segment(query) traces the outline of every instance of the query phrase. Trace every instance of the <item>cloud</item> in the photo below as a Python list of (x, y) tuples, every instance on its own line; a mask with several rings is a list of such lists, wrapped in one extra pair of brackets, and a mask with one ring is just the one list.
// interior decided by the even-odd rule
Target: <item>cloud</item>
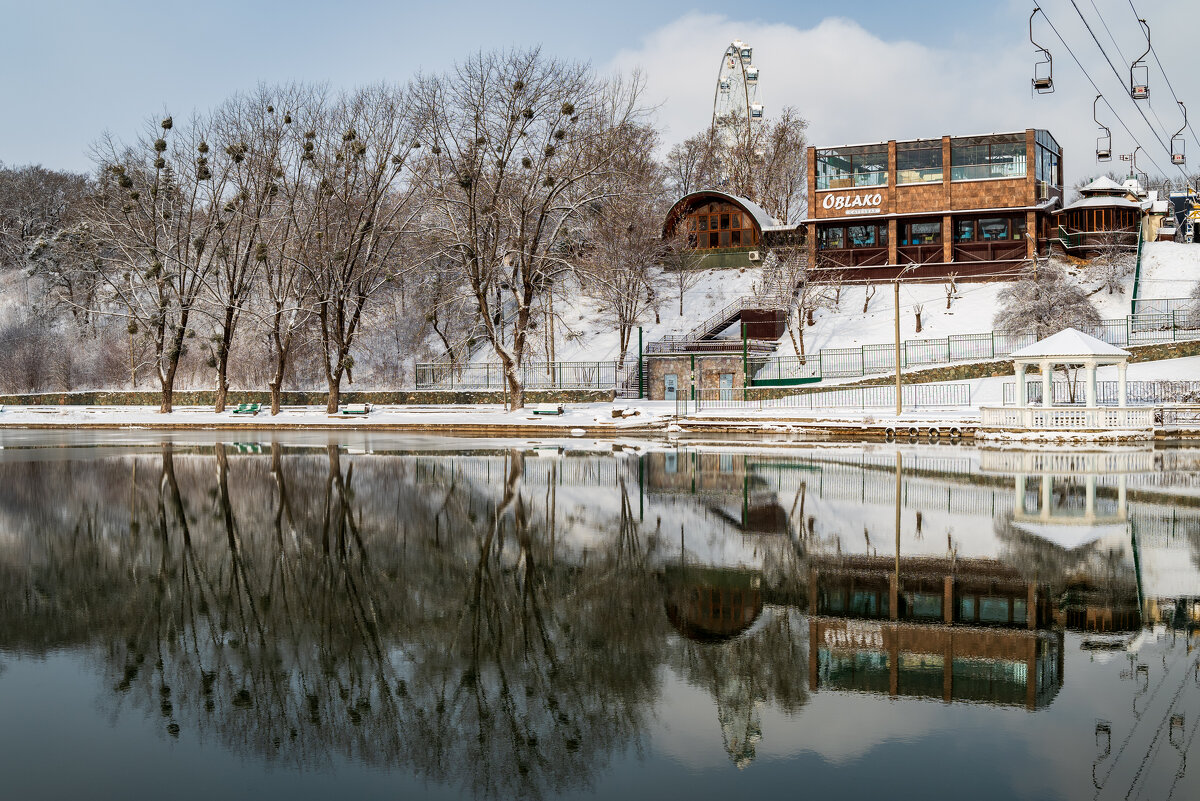
[[(785, 106), (794, 106), (810, 123), (809, 141), (819, 146), (1022, 130), (1031, 127), (1049, 129), (1065, 149), (1064, 161), (1068, 185), (1081, 178), (1124, 167), (1120, 161), (1098, 165), (1094, 159), (1096, 127), (1092, 120), (1093, 88), (1061, 46), (1055, 47), (1055, 94), (1030, 96), (1034, 51), (1028, 40), (1028, 9), (1014, 5), (1000, 15), (1001, 25), (951, 37), (945, 47), (879, 37), (852, 20), (828, 16), (808, 28), (736, 19), (722, 15), (690, 13), (648, 34), (636, 47), (618, 52), (610, 66), (623, 72), (638, 67), (647, 75), (647, 100), (655, 106), (669, 144), (708, 126), (720, 56), (735, 37), (753, 45), (755, 64), (761, 68), (760, 95), (768, 116)], [(1170, 166), (1166, 153), (1157, 144), (1078, 19), (1058, 7), (1056, 24), (1149, 152), (1138, 160), (1152, 174), (1151, 158), (1166, 172)], [(1173, 124), (1179, 114), (1161, 81), (1159, 103), (1163, 125)], [(1134, 146), (1129, 136), (1112, 120), (1115, 153), (1130, 152)], [(1135, 35), (1118, 28), (1119, 40)], [(1186, 73), (1180, 71), (1176, 89)]]

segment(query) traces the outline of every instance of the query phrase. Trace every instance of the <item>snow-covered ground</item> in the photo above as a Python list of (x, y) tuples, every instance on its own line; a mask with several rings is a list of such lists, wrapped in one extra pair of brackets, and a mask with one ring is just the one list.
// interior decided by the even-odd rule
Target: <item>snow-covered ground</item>
[[(900, 292), (902, 339), (935, 339), (960, 334), (987, 333), (993, 329), (992, 322), (1005, 282), (959, 283), (957, 292), (947, 309), (945, 282), (904, 283)], [(879, 283), (865, 313), (861, 310), (869, 288), (857, 284), (844, 287), (837, 307), (816, 312), (814, 326), (804, 326), (805, 351), (812, 353), (822, 349), (890, 343), (893, 339), (894, 307), (892, 285)], [(679, 314), (678, 293), (672, 275), (666, 275), (658, 324), (651, 319), (643, 325), (645, 343), (667, 336), (687, 333), (724, 306), (750, 293), (762, 278), (761, 267), (743, 269), (698, 271), (696, 285), (685, 292), (683, 313)], [(563, 361), (610, 361), (619, 357), (617, 332), (600, 320), (595, 301), (573, 290), (568, 297), (554, 299), (561, 322), (556, 328), (556, 359)], [(1141, 298), (1176, 298), (1188, 296), (1200, 277), (1200, 245), (1149, 242), (1145, 247), (1139, 293)], [(1086, 267), (1076, 271), (1103, 319), (1120, 319), (1131, 311), (1132, 277), (1125, 282), (1124, 291), (1110, 293), (1099, 287), (1099, 281), (1088, 280)], [(775, 355), (794, 356), (790, 333), (780, 339)], [(922, 331), (916, 332), (915, 310), (922, 307)], [(493, 360), (486, 347), (475, 357), (482, 362)], [(636, 331), (630, 342), (629, 353), (637, 353)], [(544, 358), (541, 342), (534, 347), (538, 358)]]
[[(684, 292), (683, 314), (680, 314), (677, 286), (672, 275), (665, 276), (664, 288), (660, 293), (659, 323), (655, 323), (652, 312), (643, 326), (643, 341), (648, 343), (668, 335), (682, 335), (734, 300), (752, 293), (754, 284), (761, 279), (761, 268), (706, 270), (696, 272), (696, 284)], [(567, 298), (555, 297), (555, 310), (559, 317), (556, 327), (556, 361), (613, 361), (619, 357), (619, 338), (615, 328), (601, 321), (596, 301), (573, 289)], [(636, 358), (637, 346), (637, 332), (633, 331), (628, 351)], [(477, 357), (484, 361), (491, 361), (489, 350), (484, 348)]]

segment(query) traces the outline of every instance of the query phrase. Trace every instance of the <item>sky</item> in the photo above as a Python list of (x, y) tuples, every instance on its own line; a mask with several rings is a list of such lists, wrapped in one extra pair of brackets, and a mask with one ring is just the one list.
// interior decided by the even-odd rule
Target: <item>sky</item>
[[(0, 162), (90, 171), (89, 147), (107, 130), (119, 139), (133, 139), (145, 119), (202, 111), (256, 85), (297, 80), (344, 88), (381, 81), (403, 82), (419, 72), (441, 72), (472, 51), (540, 45), (551, 56), (586, 61), (607, 74), (641, 69), (647, 81), (645, 100), (669, 144), (708, 126), (721, 52), (735, 37), (753, 45), (766, 115), (792, 105), (810, 122), (809, 141), (822, 146), (1047, 127), (1064, 147), (1068, 183), (1128, 165), (1095, 163), (1092, 106), (1096, 91), (1071, 56), (1073, 51), (1113, 108), (1101, 101), (1101, 121), (1112, 127), (1114, 153), (1130, 153), (1140, 141), (1139, 167), (1150, 173), (1179, 175), (1168, 162), (1169, 137), (1182, 125), (1181, 112), (1152, 58), (1150, 102), (1140, 104), (1149, 126), (1127, 92), (1128, 63), (1146, 47), (1133, 10), (1148, 18), (1156, 51), (1178, 98), (1194, 108), (1200, 130), (1200, 92), (1190, 72), (1191, 38), (1200, 27), (1200, 2), (1187, 0), (1042, 0), (1041, 6), (1072, 52), (1059, 41), (1041, 14), (1035, 21), (1035, 38), (1052, 50), (1056, 92), (1032, 97), (1030, 87), (1035, 52), (1029, 41), (1030, 1), (841, 0), (761, 1), (754, 4), (611, 2), (605, 4), (516, 2), (313, 2), (309, 0), (182, 3), (171, 0), (0, 0), (0, 24), (6, 34), (0, 60)], [(1186, 131), (1192, 165), (1200, 168), (1200, 143)], [(1088, 20), (1113, 64), (1110, 68), (1080, 17)]]

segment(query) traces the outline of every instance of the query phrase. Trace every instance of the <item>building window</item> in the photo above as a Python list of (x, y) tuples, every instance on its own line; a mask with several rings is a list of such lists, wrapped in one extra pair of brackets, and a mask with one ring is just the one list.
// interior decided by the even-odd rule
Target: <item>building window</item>
[(1036, 150), (1036, 179), (1054, 187), (1060, 187), (1060, 182), (1058, 177), (1059, 159), (1059, 152), (1060, 148), (1056, 140), (1046, 130), (1037, 130), (1035, 134)]
[(942, 240), (942, 226), (940, 221), (911, 221), (902, 223), (901, 230), (901, 239), (900, 246), (941, 244)]
[(955, 219), (953, 231), (955, 243), (992, 242), (1003, 240), (1021, 240), (1025, 238), (1026, 230), (1026, 219), (1024, 215), (993, 217), (974, 219)]
[(852, 248), (870, 248), (887, 246), (887, 224), (873, 225), (855, 225), (847, 227), (847, 236), (848, 246)]
[(886, 185), (888, 181), (888, 152), (886, 146), (875, 145), (821, 150), (816, 151), (817, 169), (817, 190), (823, 190)]
[(897, 184), (940, 182), (943, 180), (943, 156), (942, 143), (939, 139), (897, 143)]
[(689, 246), (705, 249), (745, 246), (752, 246), (756, 238), (753, 230), (751, 217), (725, 203), (710, 202), (692, 210), (686, 217)]
[(840, 226), (834, 226), (832, 227), (820, 227), (818, 230), (818, 249), (822, 250), (841, 249), (845, 247), (845, 229)]
[(955, 139), (951, 142), (951, 179), (955, 181), (1016, 178), (1025, 177), (1027, 173), (1027, 153), (1024, 134), (1013, 134)]

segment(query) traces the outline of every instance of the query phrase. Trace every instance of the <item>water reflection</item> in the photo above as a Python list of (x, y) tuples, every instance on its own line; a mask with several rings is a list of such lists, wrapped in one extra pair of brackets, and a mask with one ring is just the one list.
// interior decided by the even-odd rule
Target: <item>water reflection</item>
[[(1183, 450), (984, 452), (958, 448), (811, 447), (804, 450), (485, 447), (431, 452), (396, 442), (349, 447), (337, 440), (308, 444), (283, 440), (263, 444), (203, 443), (81, 449), (8, 447), (0, 460), (0, 653), (15, 660), (65, 650), (87, 653), (104, 678), (106, 715), (134, 710), (171, 742), (209, 742), (281, 769), (305, 771), (355, 763), (404, 773), (476, 797), (554, 796), (603, 784), (613, 763), (654, 753), (669, 687), (681, 683), (712, 699), (710, 726), (731, 765), (749, 769), (764, 751), (797, 741), (812, 699), (923, 700), (949, 705), (1051, 714), (1074, 679), (1105, 690), (1069, 715), (1097, 722), (1085, 745), (1098, 744), (1090, 793), (1177, 786), (1200, 718), (1200, 673), (1194, 652), (1200, 619), (1200, 453)], [(1070, 649), (1089, 660), (1073, 680)], [(771, 727), (779, 715), (799, 729)]]

